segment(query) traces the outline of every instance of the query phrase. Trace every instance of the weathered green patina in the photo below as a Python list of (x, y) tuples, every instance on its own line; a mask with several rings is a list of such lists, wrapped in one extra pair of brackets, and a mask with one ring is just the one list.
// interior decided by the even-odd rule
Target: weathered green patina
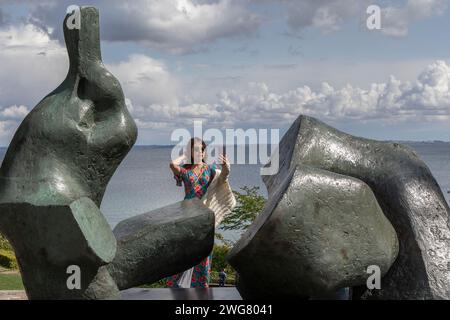
[(264, 209), (247, 231), (231, 250), (227, 258), (231, 264), (239, 273), (238, 289), (243, 298), (254, 299), (281, 298), (305, 298), (334, 292), (341, 288), (365, 284), (368, 276), (367, 267), (376, 264), (380, 269), (380, 276), (386, 274), (398, 255), (398, 240), (394, 229), (384, 215), (371, 189), (361, 180), (308, 166), (298, 165), (290, 168), (279, 185), (274, 188)]
[[(388, 272), (381, 280), (381, 289), (369, 291), (365, 283), (353, 290), (353, 298), (392, 299), (450, 299), (450, 270), (448, 261), (450, 261), (450, 210), (439, 186), (427, 166), (413, 150), (401, 144), (371, 140), (357, 137), (341, 132), (311, 117), (299, 116), (279, 143), (279, 172), (275, 175), (262, 177), (271, 197), (296, 165), (304, 165), (359, 179), (367, 184), (372, 190), (384, 214), (394, 228), (399, 242), (399, 252), (397, 258)], [(349, 235), (358, 234), (359, 224), (350, 222), (347, 231)], [(346, 197), (340, 199), (335, 197), (335, 207), (337, 213), (345, 202)], [(387, 229), (367, 225), (384, 236)], [(369, 252), (361, 250), (359, 259), (368, 259)], [(245, 280), (241, 287), (247, 286), (251, 289), (254, 284)], [(306, 236), (300, 232), (298, 236), (301, 242)], [(322, 228), (321, 223), (316, 223), (315, 228)], [(248, 264), (256, 261), (248, 258)], [(263, 263), (263, 259), (256, 262)]]

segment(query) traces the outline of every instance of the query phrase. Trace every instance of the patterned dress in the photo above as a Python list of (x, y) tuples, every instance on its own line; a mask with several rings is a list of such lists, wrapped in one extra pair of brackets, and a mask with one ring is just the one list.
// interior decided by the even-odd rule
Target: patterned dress
[[(198, 175), (192, 171), (192, 165), (188, 164), (183, 165), (180, 169), (180, 175), (175, 177), (175, 179), (180, 180), (184, 183), (185, 191), (185, 199), (191, 199), (196, 197), (201, 199), (206, 192), (216, 172), (216, 164), (209, 165), (204, 163)], [(202, 260), (198, 265), (194, 266), (191, 281), (191, 287), (196, 288), (207, 288), (209, 287), (212, 258), (212, 251), (209, 256)], [(166, 279), (166, 284), (168, 287), (177, 288), (178, 286), (178, 281), (183, 273), (180, 273), (167, 278)]]

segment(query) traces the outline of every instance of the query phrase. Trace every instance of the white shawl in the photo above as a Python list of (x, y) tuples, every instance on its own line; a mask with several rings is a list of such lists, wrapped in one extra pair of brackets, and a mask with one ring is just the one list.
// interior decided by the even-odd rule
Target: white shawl
[(211, 183), (208, 188), (206, 194), (202, 198), (204, 204), (215, 213), (215, 227), (217, 228), (223, 220), (225, 216), (231, 213), (233, 209), (236, 205), (236, 200), (233, 193), (228, 180), (230, 170), (228, 166), (224, 166), (222, 170), (216, 168), (216, 173)]
[[(226, 216), (231, 213), (236, 204), (236, 200), (233, 193), (228, 180), (230, 170), (229, 165), (222, 166), (223, 170), (217, 169), (215, 175), (202, 199), (205, 205), (215, 213), (215, 228), (217, 228)], [(178, 281), (179, 288), (190, 288), (192, 275), (194, 266), (184, 272)]]

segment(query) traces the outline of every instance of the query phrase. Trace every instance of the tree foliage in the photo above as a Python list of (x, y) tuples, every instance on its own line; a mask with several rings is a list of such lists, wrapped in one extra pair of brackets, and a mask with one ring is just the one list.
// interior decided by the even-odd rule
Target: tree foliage
[(255, 219), (257, 215), (261, 212), (265, 204), (266, 200), (264, 197), (259, 194), (259, 187), (251, 187), (245, 186), (240, 189), (244, 191), (243, 193), (233, 190), (237, 203), (232, 213), (226, 216), (220, 225), (220, 229), (225, 230), (239, 230), (243, 231), (247, 229), (252, 223)]
[(12, 251), (13, 250), (12, 247), (6, 238), (1, 233), (0, 236), (0, 250)]

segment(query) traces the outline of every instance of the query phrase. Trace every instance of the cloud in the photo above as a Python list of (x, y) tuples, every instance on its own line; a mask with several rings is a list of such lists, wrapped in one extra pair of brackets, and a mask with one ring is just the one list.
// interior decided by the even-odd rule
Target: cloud
[[(54, 89), (63, 81), (67, 73), (69, 64), (66, 48), (57, 41), (52, 39), (45, 31), (32, 24), (18, 24), (8, 26), (0, 30), (0, 105), (12, 105), (16, 104), (31, 105), (37, 104), (42, 97)], [(130, 54), (125, 60), (107, 64), (107, 68), (120, 80), (126, 95), (132, 96), (134, 101), (139, 104), (167, 103), (172, 104), (176, 103), (180, 85), (178, 80), (173, 76), (163, 62), (142, 54)]]
[(9, 107), (1, 109), (0, 114), (0, 145), (8, 145), (12, 138), (14, 133), (25, 116), (29, 113), (29, 109), (25, 106), (21, 105), (20, 106), (14, 105)]
[(358, 16), (363, 17), (365, 13), (365, 10), (370, 3), (368, 0), (298, 0), (285, 0), (284, 2), (286, 6), (288, 15), (287, 22), (288, 26), (295, 32), (301, 31), (308, 27), (313, 27), (318, 28), (327, 33), (330, 32), (339, 30), (344, 22)]
[(68, 60), (66, 50), (56, 41), (51, 39), (46, 32), (32, 24), (23, 23), (13, 24), (8, 22), (0, 27), (0, 145), (8, 145), (13, 135), (20, 123), (30, 110), (28, 106), (34, 106), (48, 93), (55, 88), (65, 77), (68, 67)]
[[(203, 46), (216, 40), (231, 37), (240, 37), (254, 34), (259, 27), (260, 19), (257, 14), (249, 12), (241, 2), (233, 0), (202, 1), (194, 0), (169, 0), (163, 1), (153, 0), (120, 1), (116, 0), (98, 0), (91, 3), (100, 9), (101, 17), (102, 40), (142, 43), (151, 47), (176, 53), (183, 53), (201, 50), (205, 50)], [(61, 40), (63, 37), (60, 28), (67, 7), (74, 2), (70, 0), (58, 1), (47, 0), (43, 3), (35, 4), (31, 3), (33, 20), (38, 26), (49, 25), (54, 31), (52, 36)]]
[(336, 89), (325, 82), (316, 92), (306, 85), (282, 94), (274, 94), (263, 84), (254, 85), (255, 90), (253, 94), (241, 95), (235, 95), (226, 94), (222, 100), (229, 106), (233, 106), (236, 111), (241, 109), (239, 105), (245, 105), (251, 114), (268, 112), (281, 119), (293, 119), (300, 114), (307, 114), (331, 121), (366, 120), (403, 121), (415, 120), (419, 121), (434, 117), (439, 120), (448, 120), (450, 113), (450, 67), (443, 61), (436, 61), (423, 71), (415, 82), (403, 82), (391, 76), (386, 83), (372, 84), (367, 90), (349, 84), (340, 89)]
[(306, 85), (283, 93), (273, 93), (265, 83), (254, 82), (239, 90), (225, 90), (218, 93), (215, 103), (192, 103), (169, 105), (161, 105), (153, 104), (146, 107), (140, 107), (139, 119), (142, 123), (151, 122), (165, 123), (164, 128), (173, 128), (190, 126), (193, 120), (203, 120), (206, 127), (215, 127), (221, 129), (228, 127), (287, 127), (301, 114), (313, 116), (332, 123), (377, 121), (381, 124), (386, 123), (420, 122), (427, 121), (450, 122), (450, 67), (443, 61), (436, 61), (425, 68), (414, 82), (401, 81), (392, 76), (384, 83), (374, 83), (365, 89), (350, 85), (337, 89), (325, 82), (316, 90)]
[[(413, 70), (401, 63), (378, 62), (370, 68), (350, 65), (337, 61), (309, 61), (296, 64), (263, 64), (258, 69), (235, 70), (229, 75), (230, 69), (219, 70), (213, 65), (199, 65), (198, 68), (209, 69), (204, 78), (200, 73), (180, 80), (162, 60), (158, 60), (143, 54), (132, 54), (121, 61), (108, 64), (108, 68), (120, 81), (127, 97), (126, 102), (140, 129), (168, 131), (174, 128), (190, 126), (194, 119), (204, 120), (207, 125), (218, 128), (235, 127), (286, 127), (300, 114), (308, 114), (330, 122), (367, 121), (380, 121), (380, 123), (410, 121), (433, 121), (448, 122), (450, 113), (449, 82), (449, 65), (443, 61), (436, 61), (424, 69), (414, 82), (410, 82), (398, 79), (413, 77), (402, 75), (400, 69)], [(48, 34), (48, 30), (26, 22), (12, 25), (8, 24), (0, 28), (0, 106), (8, 106), (0, 111), (0, 133), (7, 137), (28, 111), (64, 79), (68, 68), (66, 48)], [(409, 13), (410, 22), (440, 12), (433, 9), (435, 1), (430, 0), (427, 7), (421, 9), (421, 15), (413, 14), (418, 7)], [(396, 76), (379, 79), (386, 69), (391, 70)], [(317, 5), (326, 6), (337, 1), (317, 1)], [(316, 84), (319, 79), (328, 79), (328, 83)], [(217, 4), (226, 2), (234, 6), (234, 1), (216, 1)], [(366, 84), (367, 78), (378, 83)], [(228, 87), (223, 86), (224, 82), (235, 84)], [(325, 25), (317, 22), (313, 22), (321, 28)], [(192, 44), (179, 46), (186, 49)], [(406, 6), (414, 4), (411, 0)], [(348, 17), (342, 12), (341, 17)]]
[(68, 67), (68, 59), (66, 51), (57, 41), (51, 40), (46, 32), (31, 24), (19, 24), (17, 25), (8, 25), (0, 30), (0, 105), (13, 105), (17, 104), (30, 105), (35, 105), (43, 97), (43, 93), (47, 94), (57, 86), (64, 78), (67, 73)]
[(1, 146), (5, 146), (9, 145), (9, 144), (12, 139), (14, 133), (17, 129), (20, 123), (20, 122), (12, 120), (0, 120), (0, 144)]
[[(8, 145), (17, 127), (29, 111), (46, 95), (57, 87), (64, 79), (68, 70), (68, 59), (66, 49), (56, 40), (51, 39), (45, 31), (32, 24), (24, 24), (10, 25), (0, 29), (0, 106), (9, 106), (0, 110), (0, 141), (1, 145)], [(127, 105), (137, 118), (141, 113), (141, 105), (158, 104), (177, 104), (179, 92), (179, 81), (173, 76), (163, 62), (141, 54), (134, 54), (119, 62), (108, 64), (107, 68), (120, 80), (126, 96), (130, 96), (137, 105), (135, 108), (127, 98)], [(148, 123), (141, 123), (145, 127), (149, 127)]]
[[(300, 32), (309, 27), (317, 28), (327, 33), (339, 30), (347, 21), (358, 20), (363, 27), (368, 16), (366, 12), (369, 5), (376, 4), (372, 1), (368, 0), (284, 0), (287, 10), (287, 23), (291, 30), (296, 33)], [(410, 25), (412, 24), (444, 13), (448, 6), (448, 0), (407, 0), (406, 3), (400, 6), (386, 5), (380, 5), (381, 13), (382, 33), (391, 36), (406, 36)]]
[(22, 120), (28, 114), (30, 110), (25, 106), (21, 105), (22, 106), (13, 105), (0, 111), (0, 116), (4, 118), (9, 118)]
[(395, 7), (391, 6), (381, 9), (382, 16), (381, 20), (382, 26), (381, 30), (384, 34), (397, 37), (406, 36), (408, 32), (409, 25), (416, 22), (427, 19), (431, 17), (440, 15), (444, 13), (448, 6), (448, 0), (408, 0), (404, 7)]
[(142, 54), (132, 54), (124, 61), (113, 64), (108, 64), (107, 68), (120, 80), (126, 96), (132, 97), (133, 101), (139, 105), (168, 103), (169, 104), (177, 104), (177, 97), (180, 93), (180, 88), (179, 80), (174, 77), (163, 62)]
[[(262, 24), (270, 24), (273, 18), (267, 11), (255, 10), (256, 6), (276, 5), (285, 10), (286, 22), (289, 29), (285, 34), (299, 36), (306, 28), (315, 28), (327, 33), (338, 31), (348, 22), (355, 22), (355, 27), (359, 26), (364, 29), (367, 17), (366, 8), (374, 2), (370, 0), (248, 0), (244, 1), (232, 0), (140, 0), (130, 1), (108, 0), (95, 0), (90, 3), (99, 8), (101, 15), (101, 26), (102, 40), (117, 42), (134, 42), (156, 49), (177, 54), (204, 52), (209, 50), (209, 45), (221, 39), (236, 37), (244, 38), (257, 34)], [(382, 25), (381, 34), (398, 37), (407, 35), (411, 24), (440, 15), (448, 8), (448, 0), (408, 0), (400, 5), (391, 5), (392, 1), (385, 2), (384, 6), (380, 5), (382, 9)], [(62, 23), (67, 7), (73, 4), (73, 0), (48, 0), (38, 1), (23, 0), (30, 7), (30, 15), (25, 19), (30, 23), (47, 32), (52, 39), (57, 39), (63, 44)], [(291, 47), (289, 53), (299, 55), (299, 50)], [(259, 51), (246, 49), (249, 54), (257, 55)], [(3, 19), (0, 11), (0, 26)]]

